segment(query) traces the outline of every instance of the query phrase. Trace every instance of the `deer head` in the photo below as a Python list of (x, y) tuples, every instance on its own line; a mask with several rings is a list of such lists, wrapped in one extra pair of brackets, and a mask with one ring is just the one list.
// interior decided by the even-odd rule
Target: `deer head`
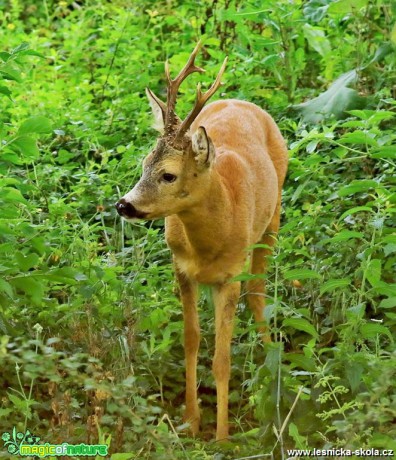
[(201, 111), (205, 104), (221, 85), (221, 79), (225, 69), (227, 57), (224, 61), (215, 81), (206, 92), (202, 93), (200, 84), (197, 88), (195, 105), (184, 121), (180, 120), (175, 111), (177, 95), (181, 84), (191, 73), (205, 71), (195, 65), (194, 61), (201, 46), (200, 42), (196, 45), (185, 66), (173, 80), (170, 75), (168, 61), (165, 65), (165, 72), (167, 80), (167, 103), (162, 102), (148, 87), (146, 92), (155, 120), (154, 126), (161, 134), (154, 149), (145, 159), (143, 163), (143, 173), (140, 179), (133, 189), (118, 201), (116, 207), (119, 214), (127, 220), (141, 219), (155, 219), (179, 213), (189, 208), (199, 201), (208, 186), (208, 179), (215, 154), (214, 146), (204, 127), (200, 127), (194, 132), (190, 133), (190, 127)]

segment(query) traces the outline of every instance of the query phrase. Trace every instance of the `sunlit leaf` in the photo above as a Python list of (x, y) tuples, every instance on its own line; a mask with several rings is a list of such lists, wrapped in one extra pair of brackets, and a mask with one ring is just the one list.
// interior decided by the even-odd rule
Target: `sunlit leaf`
[(11, 99), (11, 92), (8, 88), (4, 86), (0, 86), (0, 94), (2, 94), (6, 96), (10, 99)]
[(343, 144), (360, 144), (373, 146), (377, 146), (379, 144), (378, 143), (375, 138), (371, 137), (367, 132), (361, 131), (354, 131), (345, 134), (340, 138), (339, 142)]
[(52, 127), (51, 123), (49, 119), (43, 116), (35, 116), (37, 117), (32, 117), (24, 121), (21, 125), (19, 129), (18, 133), (22, 135), (32, 133), (49, 133), (52, 131)]
[(14, 141), (12, 145), (17, 147), (23, 156), (29, 159), (36, 159), (39, 157), (40, 153), (39, 149), (38, 149), (36, 141), (32, 138), (28, 136), (20, 136)]
[(342, 15), (349, 13), (356, 12), (363, 8), (367, 6), (368, 0), (335, 0), (330, 4), (328, 9), (329, 13), (333, 14)]

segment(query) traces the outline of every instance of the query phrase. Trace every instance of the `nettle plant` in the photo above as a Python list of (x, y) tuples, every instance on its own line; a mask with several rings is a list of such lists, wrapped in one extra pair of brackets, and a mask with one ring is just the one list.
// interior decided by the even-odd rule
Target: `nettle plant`
[[(182, 65), (188, 48), (203, 34), (208, 72), (201, 77), (205, 87), (212, 79), (216, 61), (229, 54), (226, 89), (228, 95), (252, 101), (274, 113), (289, 141), (291, 159), (285, 192), (283, 222), (268, 278), (266, 318), (274, 329), (275, 341), (262, 349), (241, 297), (235, 334), (232, 345), (233, 369), (230, 398), (232, 424), (240, 435), (233, 437), (232, 451), (221, 455), (232, 458), (271, 452), (278, 459), (280, 447), (369, 446), (392, 448), (395, 439), (393, 406), (395, 301), (394, 278), (395, 252), (394, 223), (394, 124), (395, 102), (392, 97), (395, 34), (392, 2), (310, 0), (306, 2), (244, 2), (229, 0), (199, 2), (199, 6), (180, 1), (156, 3), (138, 0), (129, 11), (122, 2), (58, 3), (50, 8), (32, 1), (13, 1), (8, 10), (0, 13), (2, 42), (16, 45), (27, 38), (51, 58), (47, 61), (30, 55), (25, 45), (0, 55), (0, 138), (0, 314), (2, 377), (9, 389), (0, 409), (2, 422), (12, 417), (23, 432), (26, 416), (29, 429), (45, 440), (51, 424), (55, 437), (79, 442), (86, 437), (110, 439), (113, 450), (144, 458), (211, 458), (219, 453), (219, 446), (180, 436), (183, 378), (180, 308), (172, 292), (170, 256), (162, 241), (163, 223), (123, 226), (110, 208), (121, 194), (120, 185), (132, 186), (138, 178), (141, 156), (151, 147), (150, 120), (142, 89), (163, 71), (160, 63), (169, 56), (172, 67)], [(207, 340), (200, 366), (202, 404), (207, 425), (214, 424), (215, 392), (209, 369), (213, 337), (212, 305), (208, 296), (200, 305)], [(182, 86), (181, 113), (186, 113), (195, 96)], [(301, 124), (285, 109), (308, 99), (299, 109)], [(29, 328), (37, 321), (44, 327), (39, 339)], [(161, 91), (165, 83), (159, 80), (154, 92)]]
[[(303, 388), (300, 403), (293, 407), (289, 434), (299, 446), (323, 445), (323, 438), (332, 446), (335, 441), (333, 433), (342, 433), (339, 446), (357, 439), (354, 425), (349, 420), (353, 420), (357, 411), (367, 403), (356, 395), (361, 392), (368, 394), (380, 384), (373, 372), (372, 363), (377, 360), (387, 369), (393, 360), (395, 315), (392, 311), (395, 305), (396, 293), (393, 274), (395, 262), (394, 207), (395, 197), (392, 179), (395, 171), (394, 154), (395, 134), (391, 128), (395, 115), (392, 109), (393, 100), (388, 99), (389, 110), (358, 110), (350, 112), (348, 120), (328, 123), (319, 129), (292, 125), (298, 137), (291, 145), (291, 165), (289, 171), (289, 184), (284, 195), (285, 222), (279, 236), (279, 250), (275, 253), (273, 263), (271, 301), (267, 307), (266, 314), (279, 341), (268, 348), (264, 364), (258, 368), (253, 365), (252, 378), (245, 383), (256, 388), (256, 413), (268, 435), (273, 420), (277, 420), (278, 434), (284, 432), (283, 422), (299, 388)], [(300, 407), (311, 407), (310, 417)], [(367, 432), (364, 438), (367, 445), (372, 445)], [(307, 335), (312, 337), (307, 344)]]
[[(48, 263), (48, 247), (37, 225), (37, 210), (35, 204), (24, 197), (34, 191), (35, 185), (25, 178), (24, 168), (31, 169), (35, 174), (35, 162), (39, 159), (40, 151), (37, 144), (37, 138), (52, 132), (51, 122), (45, 117), (39, 115), (23, 120), (17, 128), (7, 117), (7, 111), (4, 111), (0, 120), (0, 209), (1, 213), (0, 228), (1, 235), (0, 256), (2, 268), (2, 277), (0, 281), (1, 328), (5, 333), (14, 330), (10, 322), (13, 311), (9, 304), (16, 305), (20, 308), (26, 308), (29, 304), (41, 305), (44, 293), (48, 291), (50, 285), (55, 283), (74, 283), (73, 274), (66, 269), (51, 268)], [(24, 56), (44, 56), (30, 49), (28, 45), (24, 43), (10, 52), (0, 52), (0, 76), (4, 82), (12, 81), (23, 85), (23, 74), (27, 67)], [(9, 86), (0, 86), (1, 93), (11, 99), (12, 92)], [(40, 183), (36, 175), (36, 186)]]
[[(378, 383), (372, 371), (371, 363), (377, 359), (384, 367), (393, 360), (395, 315), (391, 311), (395, 305), (396, 293), (393, 272), (395, 263), (394, 206), (395, 197), (392, 179), (395, 170), (394, 157), (395, 134), (390, 128), (396, 114), (391, 110), (351, 111), (349, 120), (318, 128), (299, 130), (299, 138), (291, 146), (292, 155), (290, 177), (295, 185), (285, 195), (287, 221), (280, 236), (280, 257), (293, 260), (292, 268), (282, 273), (284, 279), (283, 292), (292, 288), (280, 314), (287, 316), (282, 325), (314, 335), (317, 329), (321, 337), (317, 350), (303, 344), (303, 355), (284, 354), (282, 362), (290, 362), (296, 380), (314, 387), (309, 391), (318, 416), (322, 421), (322, 435), (331, 444), (332, 432), (343, 432), (343, 442), (355, 439), (352, 425), (344, 422), (364, 404), (361, 399), (354, 396), (359, 392), (370, 392)], [(300, 348), (298, 335), (294, 332), (291, 336), (295, 347)], [(306, 308), (296, 307), (306, 300)], [(291, 379), (285, 376), (284, 385)], [(293, 236), (293, 241), (288, 237), (291, 231)]]

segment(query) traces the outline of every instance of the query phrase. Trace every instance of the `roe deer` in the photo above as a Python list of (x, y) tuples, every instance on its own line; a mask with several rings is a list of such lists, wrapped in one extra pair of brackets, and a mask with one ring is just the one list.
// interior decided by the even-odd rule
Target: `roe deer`
[[(131, 191), (121, 198), (116, 205), (118, 213), (127, 220), (165, 218), (165, 235), (167, 243), (173, 254), (174, 268), (179, 285), (184, 319), (184, 336), (186, 371), (186, 404), (184, 420), (189, 422), (192, 433), (196, 434), (199, 430), (200, 418), (197, 395), (197, 358), (200, 339), (200, 329), (197, 311), (198, 283), (212, 286), (215, 309), (215, 351), (213, 361), (213, 371), (217, 392), (217, 423), (216, 440), (222, 440), (228, 437), (228, 407), (230, 368), (230, 352), (234, 316), (240, 292), (240, 283), (232, 278), (242, 272), (249, 255), (251, 274), (265, 273), (267, 255), (274, 243), (280, 220), (281, 192), (286, 173), (288, 157), (285, 142), (276, 124), (270, 115), (252, 103), (231, 99), (213, 102), (203, 109), (204, 105), (220, 86), (227, 60), (226, 58), (215, 81), (206, 93), (202, 93), (198, 84), (195, 106), (183, 122), (175, 114), (176, 99), (179, 87), (186, 77), (194, 72), (204, 72), (194, 62), (200, 47), (198, 43), (185, 66), (175, 79), (171, 79), (168, 63), (164, 64), (168, 83), (166, 104), (148, 89), (146, 91), (160, 136), (154, 149), (144, 160), (142, 177)], [(265, 341), (270, 339), (264, 326), (265, 282), (257, 277), (247, 282), (247, 299)], [(247, 248), (261, 242), (250, 254)]]

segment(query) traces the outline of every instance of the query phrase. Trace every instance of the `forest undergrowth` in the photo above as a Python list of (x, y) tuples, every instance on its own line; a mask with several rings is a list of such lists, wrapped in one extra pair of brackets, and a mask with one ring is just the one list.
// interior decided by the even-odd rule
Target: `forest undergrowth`
[[(106, 1), (0, 0), (0, 436), (0, 458), (18, 458), (19, 433), (39, 442), (107, 444), (111, 460), (144, 459), (197, 459), (288, 458), (287, 449), (396, 449), (396, 381), (395, 188), (396, 41), (395, 4), (384, 0), (237, 1)], [(113, 203), (134, 186), (141, 172), (141, 162), (156, 140), (145, 92), (146, 86), (165, 97), (164, 61), (169, 58), (173, 69), (181, 68), (200, 37), (204, 43), (200, 60), (208, 71), (182, 86), (178, 110), (183, 117), (193, 104), (197, 82), (209, 86), (226, 54), (229, 60), (218, 97), (248, 100), (270, 111), (288, 142), (290, 162), (283, 198), (282, 224), (267, 276), (267, 316), (275, 341), (263, 346), (241, 295), (232, 347), (232, 370), (230, 401), (231, 436), (227, 444), (214, 443), (216, 400), (211, 365), (214, 342), (214, 314), (208, 291), (203, 287), (200, 309), (202, 339), (198, 372), (203, 434), (191, 439), (182, 420), (184, 397), (183, 315), (175, 292), (170, 253), (163, 240), (163, 220), (129, 225), (118, 219)]]

